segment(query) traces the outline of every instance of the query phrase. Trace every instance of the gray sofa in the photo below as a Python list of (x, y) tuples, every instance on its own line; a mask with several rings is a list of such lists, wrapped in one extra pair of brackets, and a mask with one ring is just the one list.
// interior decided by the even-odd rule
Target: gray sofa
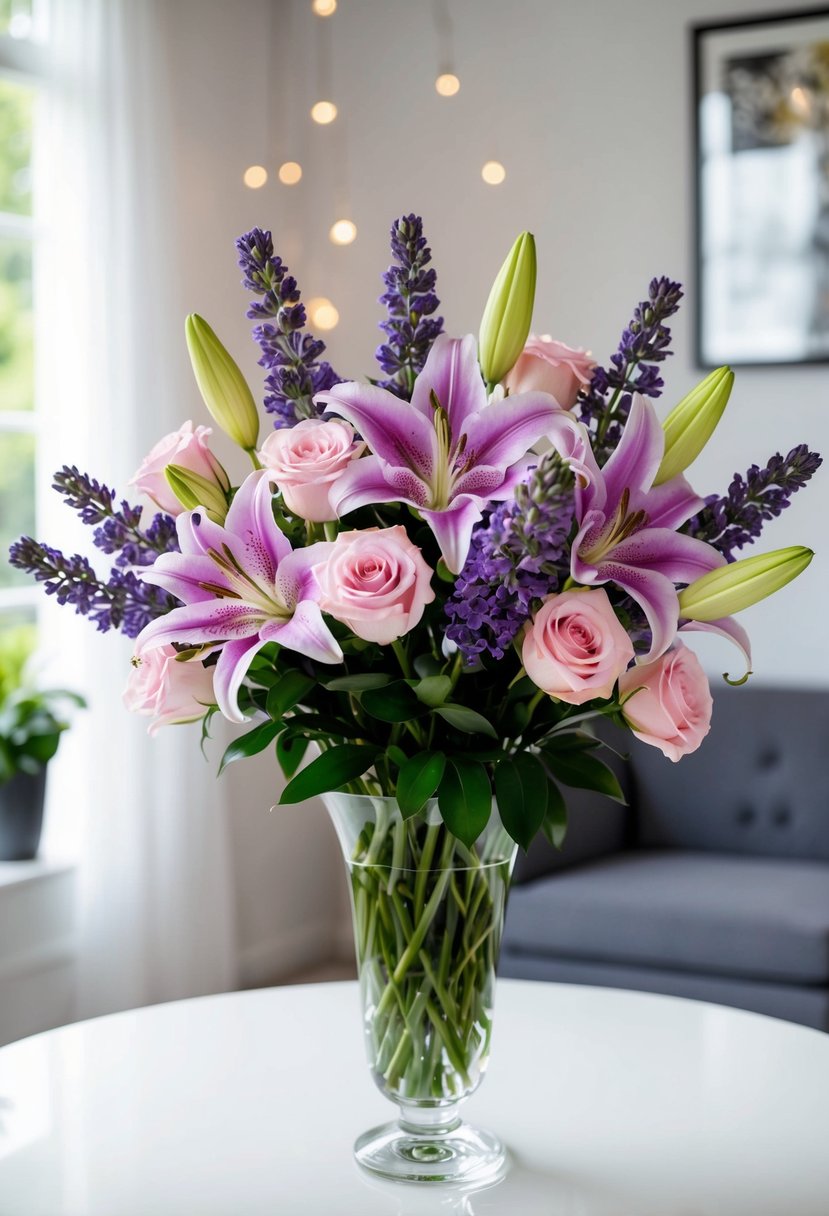
[(541, 840), (519, 862), (507, 915), (500, 972), (509, 977), (602, 985), (697, 998), (772, 1015), (829, 1031), (829, 692), (756, 688), (751, 685), (717, 693), (711, 733), (698, 752), (673, 765), (654, 749), (620, 734), (613, 741), (629, 752), (629, 761), (613, 761), (630, 801), (627, 808), (579, 791), (570, 795), (570, 830), (561, 854)]

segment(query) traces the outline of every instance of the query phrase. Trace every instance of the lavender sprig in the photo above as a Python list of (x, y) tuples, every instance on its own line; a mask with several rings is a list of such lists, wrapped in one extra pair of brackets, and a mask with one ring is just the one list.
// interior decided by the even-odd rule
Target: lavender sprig
[(822, 463), (822, 458), (802, 443), (794, 448), (784, 457), (779, 453), (775, 454), (762, 470), (755, 463), (747, 471), (744, 477), (736, 473), (725, 496), (708, 496), (704, 508), (688, 522), (685, 529), (693, 536), (708, 542), (720, 550), (728, 561), (736, 560), (735, 550), (750, 544), (760, 535), (765, 523), (779, 516), (790, 504), (791, 497), (807, 483)]
[(443, 317), (431, 317), (440, 305), (435, 291), (436, 271), (426, 268), (431, 259), (431, 251), (423, 234), (422, 218), (411, 213), (396, 220), (391, 227), (391, 251), (395, 261), (382, 276), (386, 290), (378, 301), (387, 307), (388, 319), (378, 324), (389, 340), (379, 346), (375, 357), (389, 378), (378, 382), (385, 389), (406, 400), (410, 399), (415, 378), (422, 369), (434, 340), (443, 330)]
[(100, 579), (86, 558), (78, 554), (66, 557), (61, 552), (30, 537), (23, 537), (11, 546), (9, 553), (10, 564), (27, 573), (43, 584), (47, 594), (55, 595), (59, 604), (74, 606), (76, 613), (90, 618), (101, 632), (119, 628), (127, 637), (135, 638), (149, 622), (177, 607), (177, 600), (157, 587), (141, 582), (131, 570), (113, 569), (107, 583)]
[(573, 474), (557, 453), (549, 453), (540, 459), (538, 468), (517, 488), (514, 500), (497, 507), (473, 535), (468, 559), (455, 584), (454, 594), (445, 606), (450, 622), (445, 636), (457, 645), (467, 663), (472, 665), (484, 651), (501, 660), (539, 600), (557, 590), (569, 571), (567, 549), (574, 521)]
[(245, 287), (261, 297), (261, 301), (250, 304), (246, 314), (248, 318), (261, 321), (253, 330), (253, 335), (263, 352), (258, 363), (269, 371), (264, 384), (269, 391), (264, 401), (265, 410), (275, 416), (274, 426), (278, 429), (292, 426), (303, 419), (318, 417), (321, 412), (313, 403), (314, 394), (330, 388), (340, 380), (327, 361), (319, 361), (326, 348), (324, 342), (303, 331), (307, 319), (295, 278), (288, 273), (288, 267), (275, 255), (271, 232), (255, 228), (236, 240), (238, 264), (244, 275), (242, 282)]
[(116, 554), (115, 565), (123, 568), (151, 565), (159, 554), (178, 551), (175, 521), (169, 515), (157, 513), (146, 530), (140, 527), (143, 510), (123, 500), (117, 508), (115, 491), (88, 475), (80, 473), (76, 466), (65, 466), (53, 476), (53, 487), (71, 508), (77, 511), (83, 523), (90, 526), (100, 523), (93, 535), (93, 544), (108, 555)]
[(618, 349), (611, 358), (609, 369), (597, 366), (586, 394), (581, 400), (580, 419), (590, 429), (595, 453), (601, 463), (618, 444), (625, 421), (629, 413), (632, 393), (637, 392), (652, 398), (660, 396), (664, 384), (657, 365), (670, 356), (671, 331), (664, 322), (676, 313), (683, 295), (681, 285), (665, 277), (653, 279), (649, 286), (648, 299), (639, 303), (630, 322), (621, 337)]

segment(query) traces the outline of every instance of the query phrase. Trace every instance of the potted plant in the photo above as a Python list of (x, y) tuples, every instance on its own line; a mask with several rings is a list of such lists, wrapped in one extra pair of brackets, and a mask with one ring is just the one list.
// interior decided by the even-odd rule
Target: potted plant
[(61, 734), (70, 725), (60, 710), (61, 704), (71, 703), (82, 708), (85, 702), (79, 695), (65, 690), (39, 690), (32, 681), (28, 669), (36, 638), (34, 628), (23, 626), (0, 633), (0, 861), (30, 860), (36, 856), (42, 828), (47, 765), (57, 751)]

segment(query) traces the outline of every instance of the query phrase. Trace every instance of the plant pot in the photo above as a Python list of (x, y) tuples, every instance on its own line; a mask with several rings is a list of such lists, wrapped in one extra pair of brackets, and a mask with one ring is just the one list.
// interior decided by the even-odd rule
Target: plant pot
[(19, 772), (8, 781), (0, 785), (0, 861), (32, 860), (36, 856), (40, 840), (42, 828), (46, 778), (46, 767), (42, 766), (36, 774)]
[(460, 1104), (480, 1085), (489, 1057), (497, 964), (507, 897), (516, 849), (494, 810), (490, 823), (472, 848), (465, 847), (446, 829), (435, 802), (418, 815), (404, 821), (394, 798), (330, 793), (323, 796), (338, 835), (349, 874), (365, 1041), (371, 1075), (383, 1094), (399, 1106), (399, 1120), (363, 1133), (354, 1146), (358, 1164), (381, 1177), (424, 1182), (492, 1182), (505, 1171), (506, 1151), (494, 1135), (466, 1125), (459, 1117)]

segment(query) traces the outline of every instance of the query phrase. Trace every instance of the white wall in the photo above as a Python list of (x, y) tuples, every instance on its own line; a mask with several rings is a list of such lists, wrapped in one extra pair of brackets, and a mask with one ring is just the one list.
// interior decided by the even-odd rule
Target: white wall
[[(293, 0), (294, 102), (304, 122), (306, 175), (295, 191), (269, 187), (258, 196), (265, 218), (278, 235), (278, 206), (285, 194), (301, 195), (303, 244), (296, 269), (306, 295), (328, 295), (340, 309), (341, 321), (330, 342), (333, 363), (344, 376), (375, 374), (373, 351), (379, 339), (379, 275), (388, 263), (387, 231), (392, 218), (411, 209), (425, 216), (448, 330), (457, 333), (476, 330), (489, 284), (515, 234), (524, 227), (536, 233), (539, 255), (539, 282), (534, 326), (606, 359), (652, 275), (667, 274), (684, 282), (689, 297), (675, 325), (676, 356), (668, 362), (664, 408), (671, 407), (702, 375), (692, 363), (692, 178), (689, 23), (723, 19), (720, 0), (567, 0), (448, 0), (455, 25), (455, 62), (463, 86), (455, 99), (439, 99), (433, 88), (438, 53), (429, 4), (400, 0), (344, 0), (329, 24), (333, 50), (333, 94), (343, 122), (316, 129), (305, 117), (313, 99), (314, 23), (306, 0)], [(803, 542), (818, 552), (799, 584), (743, 614), (754, 643), (754, 668), (762, 682), (829, 682), (829, 651), (821, 629), (829, 586), (829, 550), (821, 524), (829, 512), (829, 472), (826, 467), (762, 540), (768, 548)], [(741, 369), (728, 414), (692, 474), (700, 493), (723, 492), (733, 474), (803, 440), (829, 454), (826, 368)], [(325, 237), (344, 191), (360, 235), (350, 248), (333, 248)], [(740, 662), (723, 643), (711, 642), (702, 655), (713, 674)], [(746, 15), (798, 6), (759, 0), (730, 0), (727, 14)], [(496, 189), (481, 182), (480, 167), (490, 157), (502, 160), (509, 174)], [(346, 142), (348, 174), (342, 173), (342, 140)]]

